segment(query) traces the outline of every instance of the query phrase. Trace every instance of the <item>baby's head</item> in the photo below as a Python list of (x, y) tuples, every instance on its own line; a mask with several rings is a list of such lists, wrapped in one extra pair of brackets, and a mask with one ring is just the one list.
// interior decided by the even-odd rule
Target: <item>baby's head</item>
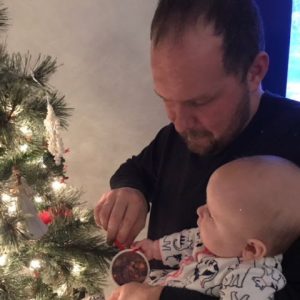
[(224, 257), (232, 257), (237, 256), (246, 259), (256, 259), (268, 255), (274, 255), (284, 252), (299, 235), (300, 231), (300, 168), (288, 161), (279, 157), (271, 156), (252, 156), (231, 161), (217, 169), (210, 177), (207, 188), (207, 204), (198, 208), (197, 212), (199, 216), (198, 223), (203, 241), (207, 248), (216, 255)]

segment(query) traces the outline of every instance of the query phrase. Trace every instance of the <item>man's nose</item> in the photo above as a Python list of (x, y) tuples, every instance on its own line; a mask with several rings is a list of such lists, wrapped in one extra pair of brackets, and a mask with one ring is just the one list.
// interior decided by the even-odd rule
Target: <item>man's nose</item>
[(175, 127), (177, 131), (177, 132), (182, 133), (186, 131), (187, 130), (192, 129), (194, 128), (196, 123), (196, 119), (193, 112), (192, 112), (190, 108), (187, 108), (182, 106), (178, 106), (177, 108), (176, 106), (175, 117), (173, 121)]

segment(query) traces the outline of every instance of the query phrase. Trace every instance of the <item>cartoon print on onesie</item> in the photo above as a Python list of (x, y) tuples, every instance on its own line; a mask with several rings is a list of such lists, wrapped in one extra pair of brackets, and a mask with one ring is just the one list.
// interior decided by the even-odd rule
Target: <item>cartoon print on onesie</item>
[[(163, 237), (162, 242), (162, 251), (166, 252), (167, 251), (172, 253), (173, 252), (172, 248), (179, 252), (166, 257), (167, 264), (171, 266), (178, 267), (180, 262), (187, 256), (191, 255), (190, 251), (194, 248), (198, 248), (203, 247), (203, 244), (200, 239), (200, 234), (201, 233), (197, 232), (197, 237), (195, 240), (190, 237), (188, 233), (188, 231), (182, 231), (180, 234), (179, 238), (175, 238), (173, 241), (168, 240), (168, 236)], [(194, 246), (195, 241), (197, 244)]]
[[(271, 288), (275, 290), (273, 291), (277, 291), (279, 286), (285, 285), (286, 284), (286, 280), (281, 273), (277, 272), (278, 266), (278, 262), (270, 259), (266, 258), (266, 262), (265, 260), (264, 265), (266, 267), (261, 270), (262, 272), (260, 276), (253, 276), (252, 279), (255, 283), (255, 286), (259, 288), (260, 290), (264, 290), (266, 288)], [(270, 268), (270, 266), (272, 267), (274, 268)]]

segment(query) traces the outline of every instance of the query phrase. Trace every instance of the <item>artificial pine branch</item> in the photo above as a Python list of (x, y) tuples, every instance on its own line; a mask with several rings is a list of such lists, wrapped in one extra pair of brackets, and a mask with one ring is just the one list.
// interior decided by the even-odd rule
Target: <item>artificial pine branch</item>
[(33, 68), (31, 76), (37, 83), (42, 85), (46, 87), (47, 84), (51, 75), (55, 73), (57, 69), (57, 61), (50, 56), (43, 57), (39, 55), (33, 67)]
[[(0, 29), (1, 31), (5, 31), (7, 29), (8, 25), (8, 19), (7, 12), (7, 8), (1, 8), (0, 11)], [(4, 5), (2, 3), (2, 2), (0, 2), (0, 6)]]
[[(66, 103), (65, 98), (50, 86), (49, 81), (57, 69), (57, 61), (49, 56), (39, 55), (35, 61), (29, 53), (23, 55), (19, 53), (8, 54), (4, 44), (0, 48), (0, 299), (17, 300), (21, 299), (50, 300), (81, 300), (86, 294), (102, 293), (110, 260), (117, 250), (107, 245), (103, 236), (95, 224), (91, 210), (83, 210), (80, 201), (81, 191), (63, 184), (66, 179), (63, 157), (58, 166), (50, 152), (49, 137), (45, 135), (44, 120), (50, 107), (53, 119), (60, 127), (66, 129), (72, 109)], [(6, 9), (0, 9), (0, 30), (5, 28), (7, 23)], [(54, 180), (64, 187), (55, 191), (52, 186)], [(41, 222), (41, 213), (47, 216), (47, 226)], [(50, 129), (51, 136), (60, 136), (55, 129)], [(63, 148), (58, 154), (63, 155)], [(6, 256), (8, 261), (2, 262)], [(55, 145), (54, 138), (51, 145)], [(47, 106), (48, 101), (52, 106)]]
[(19, 249), (20, 244), (21, 244), (25, 241), (29, 240), (29, 237), (28, 233), (19, 225), (25, 221), (25, 217), (20, 215), (13, 216), (9, 216), (9, 215), (1, 212), (0, 232), (1, 242), (0, 247), (1, 251), (15, 251)]

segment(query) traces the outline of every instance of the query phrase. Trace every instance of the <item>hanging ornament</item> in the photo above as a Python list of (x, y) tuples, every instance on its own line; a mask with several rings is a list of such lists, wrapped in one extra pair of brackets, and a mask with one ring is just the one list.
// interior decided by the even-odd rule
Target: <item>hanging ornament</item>
[(19, 171), (14, 167), (13, 172), (13, 196), (18, 198), (17, 203), (18, 208), (26, 217), (26, 221), (27, 228), (33, 239), (38, 239), (42, 237), (46, 233), (48, 228), (40, 219), (38, 215), (37, 210), (34, 204), (34, 194), (32, 190), (24, 178), (22, 178)]
[(39, 212), (38, 215), (42, 222), (47, 225), (51, 223), (52, 223), (53, 219), (53, 216), (51, 212), (47, 211), (44, 210), (44, 211)]
[(52, 106), (49, 101), (49, 99), (47, 99), (47, 115), (45, 120), (44, 121), (44, 125), (46, 129), (46, 133), (48, 145), (48, 151), (54, 156), (54, 160), (56, 165), (60, 165), (61, 164), (61, 160), (63, 157), (64, 151), (64, 147), (62, 139), (60, 133), (61, 128), (60, 126), (60, 122), (55, 113)]
[(73, 212), (71, 208), (65, 207), (53, 208), (53, 207), (46, 210), (44, 210), (38, 213), (38, 215), (40, 219), (43, 223), (47, 225), (52, 223), (56, 218), (69, 218), (73, 217)]

